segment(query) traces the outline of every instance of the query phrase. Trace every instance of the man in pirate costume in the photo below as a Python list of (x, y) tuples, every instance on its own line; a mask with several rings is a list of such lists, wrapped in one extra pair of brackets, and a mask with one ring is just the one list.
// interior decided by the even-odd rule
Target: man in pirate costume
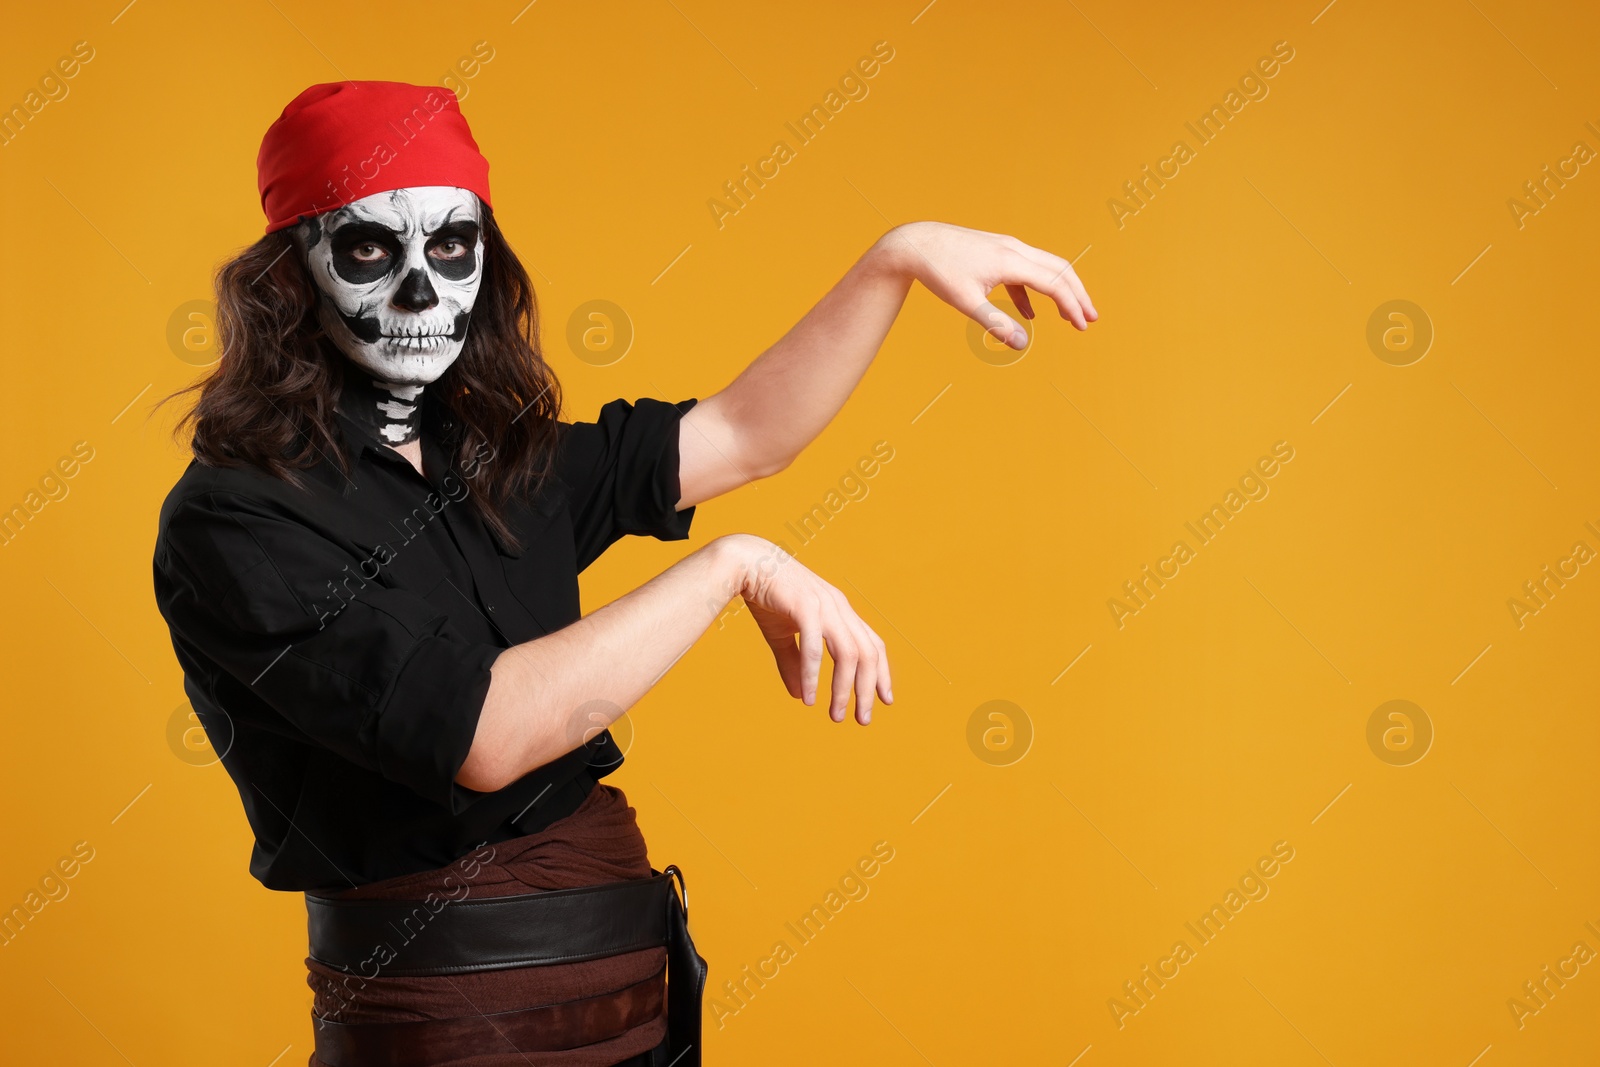
[(1025, 347), (1026, 332), (987, 299), (1002, 284), (1024, 317), (1034, 316), (1024, 286), (1046, 293), (1080, 330), (1097, 314), (1068, 263), (1010, 237), (935, 223), (910, 223), (883, 234), (812, 311), (722, 390), (704, 399), (610, 401), (592, 421), (563, 421), (559, 385), (539, 348), (534, 290), (491, 211), (488, 169), (450, 90), (374, 80), (315, 85), (298, 95), (266, 132), (257, 163), (267, 234), (221, 267), (216, 278), (220, 360), (182, 420), (195, 456), (162, 505), (154, 557), (155, 589), (195, 711), (237, 787), (256, 840), (249, 869), (268, 888), (306, 894), (316, 1066), (592, 1067), (698, 1063), (704, 964), (689, 941), (682, 873), (654, 869), (627, 798), (601, 780), (622, 761), (608, 730), (738, 596), (746, 601), (791, 696), (816, 704), (823, 659), (830, 659), (829, 716), (868, 724), (875, 701), (893, 701), (885, 644), (838, 592), (777, 545), (746, 533), (719, 537), (627, 595), (582, 617), (577, 575), (625, 534), (687, 539), (696, 504), (783, 469), (825, 428), (866, 372), (915, 280), (984, 325), (999, 341)]

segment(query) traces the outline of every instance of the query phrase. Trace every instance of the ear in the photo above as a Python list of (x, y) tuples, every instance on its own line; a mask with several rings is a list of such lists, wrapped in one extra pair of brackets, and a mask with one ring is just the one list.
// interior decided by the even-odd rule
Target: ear
[(295, 252), (295, 256), (299, 261), (311, 294), (311, 306), (315, 308), (321, 304), (323, 299), (322, 287), (316, 278), (316, 273), (312, 266), (310, 252), (322, 240), (324, 230), (317, 216), (303, 216), (288, 230)]

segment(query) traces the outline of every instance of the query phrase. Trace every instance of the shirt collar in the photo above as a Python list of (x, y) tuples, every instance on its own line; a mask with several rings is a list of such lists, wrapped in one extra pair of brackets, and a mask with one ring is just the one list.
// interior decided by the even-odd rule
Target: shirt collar
[[(424, 401), (421, 441), (424, 469), (430, 476), (426, 479), (436, 492), (446, 493), (440, 482), (448, 473), (459, 479), (463, 476), (454, 472), (453, 457), (447, 454), (442, 442), (451, 440), (457, 423), (442, 405)], [(370, 450), (382, 460), (397, 462), (410, 467), (409, 461), (376, 436), (367, 425), (351, 417), (341, 410), (335, 410), (347, 443), (358, 456)], [(512, 558), (521, 558), (524, 548), (508, 544), (485, 522), (484, 528), (499, 550)], [(541, 497), (535, 509), (548, 517), (556, 508)], [(354, 484), (347, 481), (342, 494), (348, 497), (354, 488)]]

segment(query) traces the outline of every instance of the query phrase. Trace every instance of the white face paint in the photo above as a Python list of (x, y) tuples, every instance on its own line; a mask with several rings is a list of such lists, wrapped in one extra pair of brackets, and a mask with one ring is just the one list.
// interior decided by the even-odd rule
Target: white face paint
[(325, 331), (345, 355), (385, 384), (421, 386), (437, 380), (460, 354), (482, 277), (483, 249), (479, 198), (469, 190), (447, 186), (421, 186), (378, 193), (300, 223), (295, 232), (307, 266), (324, 298), (319, 301), (319, 318)]

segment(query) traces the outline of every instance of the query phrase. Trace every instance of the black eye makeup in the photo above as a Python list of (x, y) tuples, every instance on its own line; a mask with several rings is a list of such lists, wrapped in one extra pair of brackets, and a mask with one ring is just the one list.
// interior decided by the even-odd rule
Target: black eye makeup
[[(332, 266), (341, 279), (352, 284), (368, 284), (382, 279), (402, 264), (405, 258), (404, 246), (398, 233), (374, 222), (360, 221), (348, 224), (333, 232), (329, 237)], [(477, 269), (478, 225), (470, 220), (455, 220), (446, 223), (427, 239), (425, 248), (432, 268), (448, 280), (463, 280), (472, 276)]]
[(398, 236), (392, 231), (372, 223), (358, 222), (342, 227), (331, 235), (330, 246), (333, 267), (341, 279), (352, 284), (365, 284), (381, 279), (403, 261), (403, 251)]
[(471, 221), (462, 220), (448, 223), (441, 227), (427, 242), (427, 253), (435, 270), (443, 277), (452, 280), (462, 280), (471, 276), (477, 268), (477, 246), (479, 227)]

